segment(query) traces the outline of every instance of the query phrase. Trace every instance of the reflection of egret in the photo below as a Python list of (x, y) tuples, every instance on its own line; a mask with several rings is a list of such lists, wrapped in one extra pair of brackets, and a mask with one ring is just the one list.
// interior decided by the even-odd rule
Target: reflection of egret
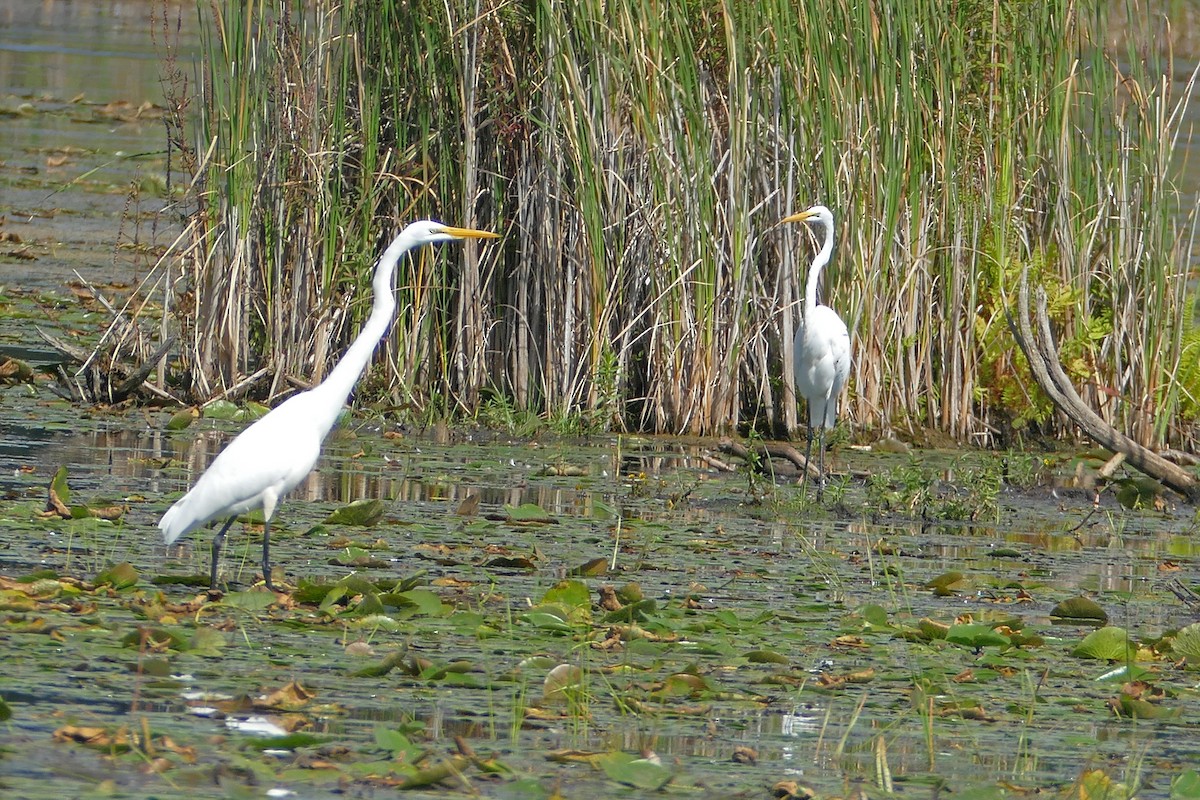
[(806, 465), (810, 461), (815, 429), (818, 433), (819, 470), (819, 494), (824, 485), (824, 431), (836, 424), (838, 398), (848, 378), (851, 362), (849, 333), (844, 322), (828, 305), (817, 305), (817, 292), (822, 270), (830, 259), (834, 240), (834, 222), (831, 210), (823, 205), (816, 205), (806, 210), (786, 217), (781, 222), (809, 221), (824, 224), (826, 231), (823, 245), (810, 267), (806, 285), (802, 320), (796, 331), (793, 346), (794, 369), (796, 392), (807, 401), (809, 416), (806, 455)]
[(269, 557), (269, 523), (281, 498), (297, 485), (315, 466), (323, 443), (382, 336), (386, 333), (396, 308), (391, 279), (399, 259), (410, 250), (423, 245), (469, 238), (498, 238), (493, 233), (444, 225), (435, 221), (418, 221), (409, 225), (395, 237), (378, 262), (372, 283), (374, 294), (372, 311), (362, 330), (327, 378), (314, 388), (291, 397), (238, 435), (216, 458), (191, 489), (164, 514), (159, 524), (167, 545), (214, 518), (229, 517), (212, 542), (211, 587), (216, 588), (220, 549), (226, 533), (237, 515), (260, 507), (264, 513), (262, 568), (266, 586), (274, 590)]

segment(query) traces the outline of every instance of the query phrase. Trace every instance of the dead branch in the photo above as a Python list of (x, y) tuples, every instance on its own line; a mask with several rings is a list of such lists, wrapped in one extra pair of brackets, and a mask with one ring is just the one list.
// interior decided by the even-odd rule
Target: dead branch
[(1166, 584), (1173, 594), (1190, 609), (1193, 613), (1200, 614), (1200, 596), (1196, 592), (1176, 578)]
[(117, 403), (122, 401), (135, 391), (142, 387), (150, 372), (154, 371), (159, 363), (175, 344), (176, 340), (173, 335), (169, 335), (160, 345), (130, 376), (115, 387), (111, 392), (110, 403)]
[(53, 348), (68, 359), (82, 364), (88, 360), (90, 352), (83, 348), (73, 345), (50, 334), (39, 326), (35, 326), (35, 330), (42, 339)]
[(1192, 473), (1143, 446), (1113, 428), (1083, 402), (1062, 367), (1051, 330), (1047, 310), (1047, 297), (1043, 288), (1038, 287), (1036, 315), (1038, 330), (1036, 337), (1030, 323), (1029, 292), (1026, 269), (1022, 272), (1018, 296), (1017, 320), (1006, 310), (1009, 326), (1028, 362), (1035, 380), (1057, 408), (1099, 445), (1124, 456), (1127, 463), (1194, 503), (1200, 501), (1200, 485)]
[(808, 477), (815, 479), (820, 477), (816, 467), (808, 463), (803, 454), (790, 445), (781, 443), (765, 443), (758, 445), (752, 450), (741, 443), (728, 438), (724, 438), (719, 441), (718, 450), (734, 455), (749, 463), (756, 461), (766, 461), (772, 458), (779, 458), (790, 462), (803, 472), (807, 471)]
[(111, 404), (119, 403), (142, 388), (157, 396), (172, 399), (170, 395), (146, 382), (147, 377), (175, 344), (175, 337), (170, 337), (157, 348), (154, 353), (117, 385), (112, 387), (113, 374), (104, 375), (95, 362), (95, 351), (88, 351), (61, 339), (36, 326), (35, 330), (43, 340), (67, 359), (84, 365), (71, 377), (61, 364), (56, 366), (64, 390), (51, 388), (56, 394), (73, 402), (105, 402)]

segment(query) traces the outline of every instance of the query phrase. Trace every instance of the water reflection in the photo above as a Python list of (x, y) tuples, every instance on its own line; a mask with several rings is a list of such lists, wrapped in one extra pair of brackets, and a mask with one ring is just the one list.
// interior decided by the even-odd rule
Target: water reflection
[(193, 29), (194, 13), (182, 13), (185, 6), (179, 3), (117, 2), (91, 2), (0, 0), (0, 94), (27, 96), (54, 96), (68, 101), (81, 95), (95, 101), (126, 100), (136, 104), (147, 101), (161, 104), (162, 92), (159, 82), (160, 46), (167, 30), (162, 17), (164, 7), (169, 21), (181, 20), (181, 47), (184, 58), (198, 51), (198, 43)]

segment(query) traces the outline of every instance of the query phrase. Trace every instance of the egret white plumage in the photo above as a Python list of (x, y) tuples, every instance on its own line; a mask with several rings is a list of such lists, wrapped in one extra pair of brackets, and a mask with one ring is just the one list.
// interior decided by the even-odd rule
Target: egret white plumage
[[(818, 435), (819, 467), (818, 495), (823, 489), (825, 480), (824, 457), (824, 432), (836, 424), (838, 400), (849, 375), (851, 363), (851, 353), (849, 333), (845, 323), (831, 307), (818, 304), (817, 297), (821, 273), (831, 257), (834, 241), (834, 222), (831, 210), (823, 205), (815, 205), (806, 210), (786, 217), (781, 222), (813, 222), (825, 225), (825, 236), (823, 245), (811, 264), (807, 278), (801, 322), (796, 331), (793, 346), (795, 384), (797, 393), (806, 399), (809, 415), (805, 464), (810, 464), (814, 432)], [(809, 472), (805, 469), (804, 480)]]
[(167, 545), (215, 518), (228, 517), (212, 542), (210, 587), (216, 589), (220, 549), (227, 532), (237, 515), (261, 507), (264, 514), (262, 566), (266, 586), (274, 591), (269, 556), (269, 524), (282, 497), (292, 490), (313, 468), (321, 452), (323, 441), (334, 425), (346, 401), (391, 322), (396, 308), (392, 285), (394, 269), (402, 256), (411, 250), (424, 245), (471, 238), (498, 238), (498, 234), (424, 220), (409, 224), (394, 238), (377, 263), (372, 282), (374, 293), (372, 311), (362, 329), (333, 370), (320, 385), (291, 397), (242, 432), (220, 452), (190, 491), (171, 506), (158, 523)]

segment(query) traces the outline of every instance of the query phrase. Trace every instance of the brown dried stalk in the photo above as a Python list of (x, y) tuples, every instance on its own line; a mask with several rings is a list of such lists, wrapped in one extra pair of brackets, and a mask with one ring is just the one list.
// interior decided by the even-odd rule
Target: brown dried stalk
[(1030, 322), (1028, 272), (1028, 267), (1022, 273), (1018, 295), (1017, 320), (1008, 312), (1009, 326), (1028, 362), (1035, 380), (1058, 409), (1097, 443), (1115, 453), (1123, 454), (1129, 464), (1168, 487), (1192, 503), (1200, 501), (1200, 485), (1192, 473), (1143, 446), (1112, 427), (1083, 402), (1061, 365), (1048, 320), (1046, 293), (1042, 287), (1038, 287), (1036, 314), (1038, 329), (1036, 337)]

